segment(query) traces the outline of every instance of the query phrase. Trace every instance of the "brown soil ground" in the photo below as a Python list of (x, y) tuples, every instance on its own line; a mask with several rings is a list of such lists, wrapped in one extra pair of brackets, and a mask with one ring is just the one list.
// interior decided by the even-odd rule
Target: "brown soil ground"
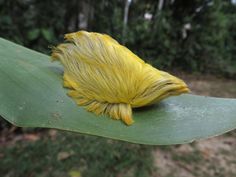
[[(194, 142), (190, 144), (179, 145), (169, 146), (164, 146), (156, 147), (153, 153), (155, 160), (156, 170), (153, 176), (156, 177), (236, 177), (236, 132), (235, 130), (226, 134), (208, 139)], [(200, 76), (184, 74), (178, 74), (179, 77), (186, 81), (190, 88), (193, 94), (203, 95), (210, 96), (219, 97), (236, 98), (236, 80), (230, 80), (216, 77), (212, 76)]]

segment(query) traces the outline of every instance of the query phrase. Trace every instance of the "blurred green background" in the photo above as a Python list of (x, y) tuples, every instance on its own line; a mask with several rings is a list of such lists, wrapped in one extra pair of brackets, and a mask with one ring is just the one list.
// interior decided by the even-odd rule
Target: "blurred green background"
[[(190, 1), (182, 0), (135, 0), (131, 1), (121, 0), (69, 0), (71, 1), (57, 0), (44, 1), (40, 0), (0, 0), (0, 36), (8, 39), (33, 49), (46, 53), (50, 53), (48, 46), (57, 44), (63, 40), (63, 34), (76, 31), (83, 29), (90, 31), (94, 31), (108, 34), (125, 45), (145, 60), (162, 69), (179, 69), (191, 72), (212, 73), (232, 77), (236, 77), (236, 60), (234, 57), (236, 53), (236, 7), (231, 0), (194, 0)], [(126, 5), (128, 7), (127, 22), (124, 18)]]
[[(197, 94), (222, 97), (236, 97), (236, 0), (230, 0), (131, 0), (49, 0), (0, 0), (0, 37), (2, 37), (43, 53), (50, 54), (50, 47), (63, 41), (63, 34), (80, 30), (94, 31), (109, 34), (137, 54), (143, 59), (157, 67), (174, 73), (185, 80), (193, 92)], [(7, 177), (106, 177), (129, 177), (133, 176), (144, 177), (150, 176), (159, 177), (236, 177), (236, 135), (235, 131), (222, 136), (185, 145), (165, 146), (158, 147), (138, 145), (107, 139), (54, 130), (40, 129), (18, 128), (9, 124), (4, 120), (0, 118), (0, 176)]]

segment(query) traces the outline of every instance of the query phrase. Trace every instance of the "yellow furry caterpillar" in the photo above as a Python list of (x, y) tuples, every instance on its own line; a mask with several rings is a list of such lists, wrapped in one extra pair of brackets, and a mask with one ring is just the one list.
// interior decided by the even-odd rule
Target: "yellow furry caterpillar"
[(64, 65), (64, 73), (63, 77), (64, 81), (64, 87), (70, 89), (68, 94), (78, 105), (83, 106), (86, 110), (94, 113), (98, 115), (103, 114), (108, 115), (114, 119), (120, 119), (128, 125), (130, 125), (134, 122), (132, 118), (132, 108), (146, 106), (160, 101), (165, 98), (173, 95), (177, 95), (188, 92), (189, 90), (186, 84), (181, 80), (163, 71), (157, 69), (146, 63), (136, 55), (108, 35), (91, 32), (81, 31), (76, 32), (65, 35), (66, 42), (55, 47), (52, 52), (52, 60), (58, 60)]

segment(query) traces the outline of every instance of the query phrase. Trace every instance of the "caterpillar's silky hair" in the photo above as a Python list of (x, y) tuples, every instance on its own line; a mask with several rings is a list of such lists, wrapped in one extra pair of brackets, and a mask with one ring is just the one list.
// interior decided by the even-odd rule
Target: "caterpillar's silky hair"
[(120, 119), (128, 125), (130, 125), (134, 122), (132, 118), (132, 108), (146, 106), (158, 102), (167, 97), (174, 95), (178, 95), (189, 91), (186, 84), (181, 80), (163, 71), (157, 69), (146, 63), (136, 55), (108, 35), (84, 31), (80, 31), (65, 35), (66, 42), (54, 48), (52, 54), (53, 60), (58, 60), (64, 65), (64, 86), (69, 89), (68, 95), (76, 101), (77, 105), (84, 106), (86, 110), (90, 111), (98, 115), (103, 114), (108, 115), (114, 119)]

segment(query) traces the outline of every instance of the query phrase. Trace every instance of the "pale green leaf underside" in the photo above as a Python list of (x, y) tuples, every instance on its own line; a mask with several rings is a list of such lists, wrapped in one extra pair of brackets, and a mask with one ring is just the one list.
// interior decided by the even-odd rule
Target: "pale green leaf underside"
[(66, 95), (67, 90), (62, 87), (62, 75), (63, 69), (58, 63), (51, 63), (49, 56), (36, 52), (0, 38), (0, 115), (10, 122), (18, 126), (29, 127), (43, 127), (54, 128), (116, 139), (143, 144), (161, 145), (186, 143), (191, 141), (221, 134), (234, 129), (236, 126), (236, 100), (189, 95), (184, 95), (176, 97), (172, 97), (154, 106), (146, 108), (142, 108), (133, 111), (135, 123), (131, 126), (126, 126), (120, 121), (116, 121), (104, 116), (98, 116), (88, 112), (81, 107), (78, 107), (73, 100)]

